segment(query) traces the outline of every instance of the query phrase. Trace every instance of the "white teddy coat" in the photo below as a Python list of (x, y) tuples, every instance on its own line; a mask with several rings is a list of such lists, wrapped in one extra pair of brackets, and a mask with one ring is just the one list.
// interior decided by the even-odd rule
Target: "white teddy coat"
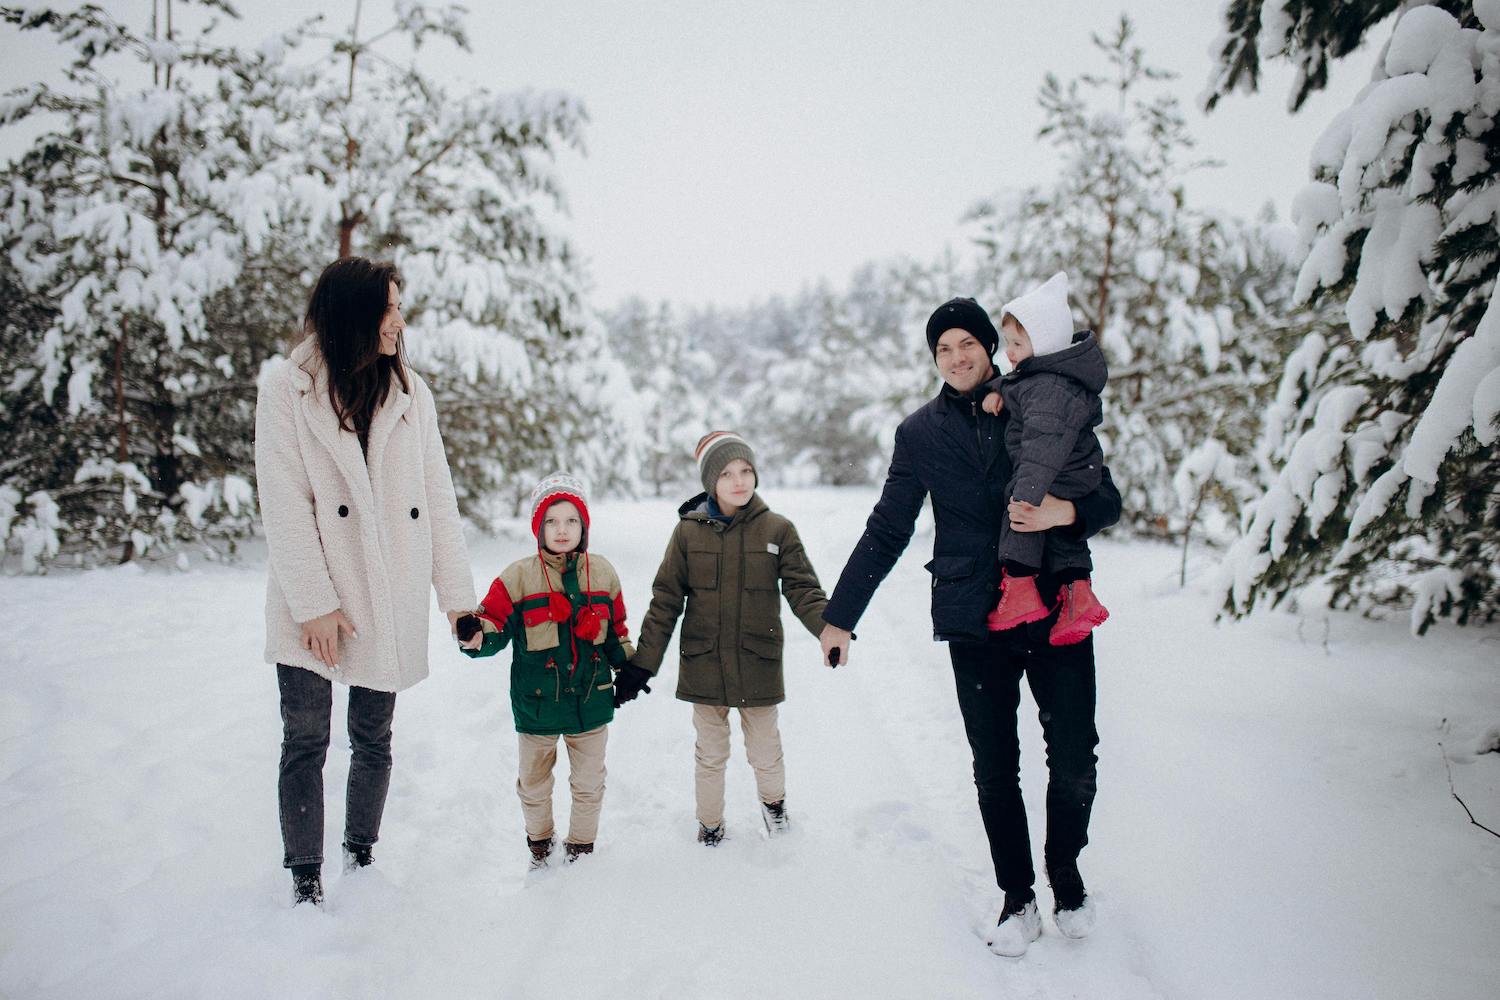
[[(422, 378), (407, 370), (412, 393), (403, 392), (397, 382), (373, 417), (368, 440), (368, 466), (356, 433), (342, 430), (329, 402), (325, 370), (313, 339), (302, 340), (286, 360), (271, 364), (261, 379), (256, 410), (255, 460), (261, 511), (270, 554), (266, 607), (266, 662), (299, 666), (337, 682), (393, 693), (407, 688), (428, 676), (429, 586), (435, 587), (442, 610), (469, 610), (476, 606), (472, 576), (432, 395)], [(340, 608), (353, 624), (358, 637), (340, 636), (339, 670), (330, 670), (302, 645), (300, 624)]]

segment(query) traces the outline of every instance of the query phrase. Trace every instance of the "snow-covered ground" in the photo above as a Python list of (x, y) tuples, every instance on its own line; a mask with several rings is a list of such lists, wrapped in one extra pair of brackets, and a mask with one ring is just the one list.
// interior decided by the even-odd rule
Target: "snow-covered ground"
[[(290, 908), (274, 801), (279, 728), (274, 672), (261, 662), (263, 558), (186, 572), (125, 569), (0, 579), (0, 997), (153, 997), (915, 997), (1262, 998), (1493, 997), (1500, 970), (1500, 841), (1470, 824), (1450, 794), (1440, 744), (1446, 747), (1456, 788), (1483, 823), (1500, 829), (1500, 753), (1478, 754), (1500, 726), (1500, 632), (1443, 628), (1414, 641), (1404, 626), (1341, 615), (1271, 613), (1216, 627), (1206, 558), (1185, 591), (1176, 586), (1177, 553), (1141, 544), (1098, 544), (1096, 584), (1115, 615), (1099, 634), (1100, 795), (1082, 869), (1101, 911), (1097, 933), (1076, 943), (1048, 930), (1022, 961), (990, 955), (980, 936), (998, 909), (944, 647), (928, 641), (926, 538), (920, 535), (870, 608), (848, 667), (821, 669), (814, 640), (788, 621), (788, 701), (782, 712), (793, 835), (765, 841), (738, 736), (729, 778), (731, 839), (715, 852), (694, 843), (690, 711), (672, 697), (675, 667), (612, 726), (599, 853), (574, 867), (527, 880), (503, 658), (472, 663), (456, 654), (433, 616), (433, 676), (397, 701), (395, 769), (376, 868), (345, 876), (330, 862), (326, 909)], [(619, 566), (636, 622), (676, 509), (665, 501), (597, 504), (593, 544)], [(825, 583), (831, 586), (874, 498), (872, 490), (767, 491), (767, 501), (796, 520)], [(1039, 856), (1044, 778), (1039, 729), (1026, 701), (1024, 777)], [(338, 720), (328, 766), (328, 847), (336, 858), (348, 748)], [(476, 540), (471, 551), (479, 590), (528, 540)]]

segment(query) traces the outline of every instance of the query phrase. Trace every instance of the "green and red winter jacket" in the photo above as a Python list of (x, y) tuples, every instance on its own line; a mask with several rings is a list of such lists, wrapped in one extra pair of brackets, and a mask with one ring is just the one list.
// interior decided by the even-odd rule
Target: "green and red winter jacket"
[(480, 650), (463, 650), (469, 657), (488, 657), (512, 645), (510, 693), (516, 731), (536, 735), (573, 735), (600, 727), (613, 719), (613, 672), (633, 656), (618, 576), (609, 561), (588, 553), (560, 556), (547, 552), (525, 557), (506, 568), (491, 586), (476, 612), (485, 631)]

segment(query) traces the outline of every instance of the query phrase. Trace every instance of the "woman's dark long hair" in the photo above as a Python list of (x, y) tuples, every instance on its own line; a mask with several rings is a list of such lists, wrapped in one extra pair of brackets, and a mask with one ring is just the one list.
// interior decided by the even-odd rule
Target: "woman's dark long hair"
[(342, 429), (356, 432), (365, 446), (373, 416), (388, 394), (394, 378), (404, 391), (411, 391), (405, 372), (404, 336), (398, 338), (397, 354), (388, 356), (380, 354), (380, 327), (388, 307), (390, 284), (401, 287), (401, 277), (393, 264), (346, 256), (328, 265), (318, 279), (308, 303), (303, 327), (309, 336), (315, 337), (327, 370), (330, 402)]

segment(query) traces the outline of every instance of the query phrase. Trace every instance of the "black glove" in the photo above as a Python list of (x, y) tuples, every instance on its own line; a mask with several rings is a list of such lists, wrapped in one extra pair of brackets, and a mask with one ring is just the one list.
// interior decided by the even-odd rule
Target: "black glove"
[(482, 626), (479, 618), (472, 614), (464, 614), (457, 619), (455, 625), (457, 638), (461, 642), (467, 642), (482, 630)]
[(633, 700), (642, 692), (650, 693), (649, 683), (653, 676), (643, 668), (627, 661), (619, 671), (614, 682), (613, 704), (615, 708), (619, 708), (626, 702)]

